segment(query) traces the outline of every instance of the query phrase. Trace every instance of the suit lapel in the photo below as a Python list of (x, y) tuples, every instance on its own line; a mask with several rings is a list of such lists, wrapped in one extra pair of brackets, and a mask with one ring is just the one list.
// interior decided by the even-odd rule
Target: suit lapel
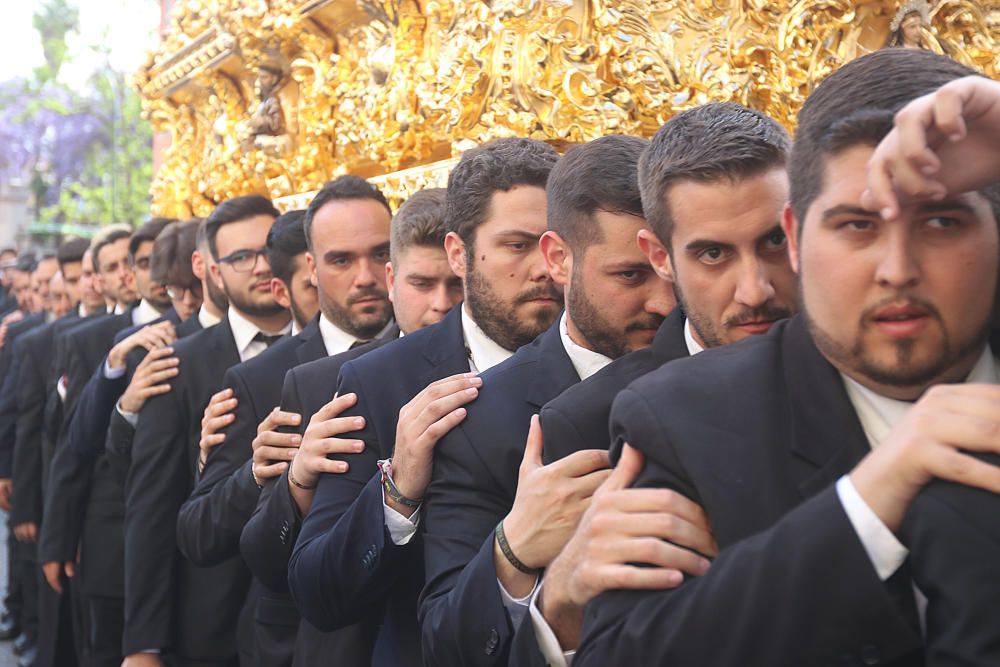
[(435, 326), (434, 335), (428, 336), (424, 345), (423, 354), (429, 366), (427, 370), (420, 378), (419, 383), (425, 386), (438, 379), (460, 373), (469, 372), (470, 368), (463, 333), (461, 317), (461, 303), (453, 307), (446, 317)]
[(790, 450), (792, 455), (792, 472), (804, 496), (809, 497), (832, 483), (855, 466), (869, 451), (869, 446), (856, 413), (848, 397), (839, 373), (821, 354), (815, 346), (802, 316), (796, 316), (784, 326), (782, 344), (782, 365), (785, 378), (786, 401), (790, 404), (792, 414)]
[(298, 336), (301, 342), (295, 351), (296, 356), (300, 363), (304, 363), (325, 357), (327, 353), (324, 342), (319, 330), (319, 316), (311, 320)]
[(544, 404), (553, 399), (571, 386), (579, 382), (580, 378), (565, 349), (560, 334), (561, 315), (552, 326), (523, 351), (532, 352), (538, 357), (535, 369), (531, 371), (534, 376), (527, 388), (525, 399), (528, 403), (540, 409)]
[(682, 309), (678, 306), (667, 316), (658, 329), (651, 346), (654, 357), (659, 364), (663, 364), (690, 355), (684, 335), (684, 329), (686, 317)]
[(239, 351), (237, 348), (229, 320), (227, 316), (221, 320), (219, 324), (211, 328), (211, 339), (210, 344), (214, 349), (224, 370), (241, 362)]

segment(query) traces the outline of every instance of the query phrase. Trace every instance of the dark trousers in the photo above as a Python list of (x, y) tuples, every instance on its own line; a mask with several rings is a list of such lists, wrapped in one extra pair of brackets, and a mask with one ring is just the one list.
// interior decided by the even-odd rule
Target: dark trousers
[(23, 633), (34, 643), (38, 641), (39, 623), (39, 575), (41, 571), (37, 559), (37, 542), (18, 542), (15, 547), (18, 553), (17, 566), (19, 570), (18, 578), (22, 593), (20, 624)]
[(85, 631), (82, 641), (83, 664), (87, 667), (119, 667), (123, 659), (122, 650), (122, 639), (124, 623), (124, 603), (123, 598), (95, 596), (82, 596), (85, 615)]
[(78, 627), (77, 614), (73, 606), (77, 603), (78, 595), (70, 579), (61, 576), (64, 593), (60, 595), (49, 586), (39, 567), (39, 620), (38, 667), (75, 667), (78, 663), (78, 649), (73, 638), (80, 633), (74, 630)]
[(4, 599), (4, 606), (13, 619), (20, 625), (23, 605), (23, 591), (20, 578), (20, 572), (17, 561), (18, 552), (16, 540), (13, 533), (13, 528), (10, 523), (8, 514), (7, 529), (7, 561), (8, 565), (6, 595)]

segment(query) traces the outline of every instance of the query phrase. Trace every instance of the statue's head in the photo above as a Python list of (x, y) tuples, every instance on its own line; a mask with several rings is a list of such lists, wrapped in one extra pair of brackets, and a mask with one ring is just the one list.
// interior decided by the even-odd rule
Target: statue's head
[(900, 29), (902, 46), (917, 47), (921, 46), (923, 40), (922, 35), (922, 28), (923, 22), (922, 17), (919, 11), (912, 11), (903, 18)]
[(263, 64), (259, 67), (257, 78), (261, 96), (265, 98), (270, 96), (276, 88), (282, 77), (282, 71), (279, 67), (268, 64)]

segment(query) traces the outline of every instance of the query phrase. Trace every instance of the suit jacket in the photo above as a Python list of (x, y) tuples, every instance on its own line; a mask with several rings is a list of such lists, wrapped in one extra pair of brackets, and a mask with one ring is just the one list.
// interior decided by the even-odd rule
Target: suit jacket
[(580, 379), (564, 347), (558, 321), (532, 343), (519, 349), (512, 358), (486, 371), (478, 398), (467, 406), (467, 417), (440, 440), (435, 448), (433, 475), (422, 506), (427, 584), (421, 596), (420, 613), (424, 662), (433, 665), (506, 664), (514, 627), (501, 598), (493, 556), (493, 530), (513, 506), (519, 469), (532, 415)]
[(385, 526), (381, 485), (378, 478), (376, 460), (391, 456), (399, 409), (430, 383), (453, 374), (470, 371), (462, 330), (460, 306), (456, 306), (440, 323), (408, 335), (398, 341), (350, 361), (341, 368), (337, 394), (357, 393), (359, 402), (342, 416), (364, 415), (367, 425), (353, 436), (366, 442), (363, 453), (335, 457), (349, 462), (349, 470), (343, 474), (322, 476), (289, 563), (289, 586), (303, 616), (321, 630), (329, 630), (364, 621), (373, 615), (382, 615), (373, 661), (374, 665), (420, 665), (419, 635), (416, 622), (417, 598), (423, 582), (422, 540), (418, 535), (406, 545), (394, 545)]
[[(42, 517), (42, 472), (43, 466), (42, 435), (46, 396), (46, 386), (53, 348), (56, 321), (32, 330), (18, 339), (15, 345), (15, 356), (22, 360), (17, 380), (18, 389), (16, 399), (17, 404), (16, 441), (14, 453), (11, 522), (15, 525), (27, 522), (41, 523)], [(57, 321), (79, 321), (75, 310)]]
[(646, 463), (634, 486), (673, 488), (703, 506), (722, 551), (707, 574), (669, 591), (611, 591), (596, 598), (586, 609), (582, 638), (573, 666), (626, 664), (799, 665), (924, 664), (916, 620), (898, 600), (912, 593), (908, 580), (881, 582), (840, 501), (833, 484), (867, 454), (870, 447), (838, 373), (815, 348), (801, 316), (776, 325), (769, 334), (673, 362), (633, 383), (616, 398), (610, 417), (614, 459), (625, 441), (645, 453)]
[(15, 354), (16, 341), (20, 336), (44, 324), (47, 315), (43, 312), (29, 315), (9, 326), (3, 347), (0, 351), (0, 479), (10, 479), (12, 475), (14, 450), (16, 437), (17, 405), (17, 381), (22, 357)]
[[(348, 626), (332, 632), (323, 632), (301, 618), (288, 590), (288, 563), (302, 520), (289, 490), (287, 472), (279, 478), (266, 482), (250, 520), (244, 526), (240, 540), (240, 551), (254, 576), (260, 597), (257, 616), (260, 626), (257, 633), (257, 655), (270, 657), (266, 665), (314, 665), (322, 662), (323, 656), (338, 655), (342, 665), (370, 665), (374, 635), (372, 624)], [(381, 338), (362, 346), (292, 368), (286, 373), (281, 400), (282, 410), (301, 414), (302, 420), (296, 431), (302, 435), (311, 416), (334, 395), (340, 367), (345, 363), (398, 338), (400, 330), (394, 326)], [(243, 474), (250, 477), (249, 462)]]
[(582, 382), (572, 386), (544, 406), (539, 414), (544, 438), (543, 459), (546, 465), (577, 451), (588, 449), (605, 449), (609, 447), (608, 421), (613, 401), (617, 394), (633, 381), (672, 360), (688, 356), (689, 352), (684, 337), (685, 314), (679, 306), (662, 322), (650, 346), (624, 355)]
[(198, 454), (198, 435), (204, 408), (212, 394), (219, 389), (226, 369), (241, 362), (228, 319), (178, 342), (173, 346), (182, 370), (171, 383), (171, 391), (149, 399), (141, 410), (132, 446), (132, 459), (125, 485), (125, 627), (123, 645), (125, 655), (151, 649), (167, 649), (182, 659), (226, 662), (235, 659), (237, 616), (247, 593), (248, 573), (239, 559), (230, 559), (211, 568), (198, 568), (177, 550), (176, 527), (178, 510), (193, 488)]

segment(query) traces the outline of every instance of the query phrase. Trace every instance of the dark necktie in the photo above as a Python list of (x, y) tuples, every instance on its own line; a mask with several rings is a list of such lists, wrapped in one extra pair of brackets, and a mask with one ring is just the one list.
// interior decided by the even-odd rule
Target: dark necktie
[(259, 332), (254, 336), (253, 341), (258, 342), (263, 342), (268, 348), (283, 337), (283, 334), (271, 335), (264, 334), (263, 332)]
[(356, 341), (350, 345), (349, 350), (352, 350), (358, 347), (368, 344), (371, 341), (366, 341), (358, 340)]

